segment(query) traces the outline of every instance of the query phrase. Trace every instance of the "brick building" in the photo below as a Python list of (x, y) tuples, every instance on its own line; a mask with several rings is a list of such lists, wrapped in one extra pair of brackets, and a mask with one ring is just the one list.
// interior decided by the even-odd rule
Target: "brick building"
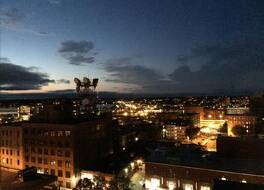
[[(82, 167), (86, 168), (96, 163), (96, 161), (108, 155), (112, 150), (112, 141), (111, 136), (112, 132), (111, 117), (110, 115), (104, 115), (103, 117), (81, 122), (57, 123), (19, 123), (14, 126), (4, 126), (0, 127), (0, 133), (4, 135), (1, 146), (1, 166), (14, 170), (18, 170), (33, 166), (37, 167), (39, 173), (50, 174), (58, 177), (58, 182), (62, 189), (70, 189), (74, 187), (79, 177)], [(19, 157), (17, 155), (19, 149)], [(10, 153), (12, 149), (12, 155)]]

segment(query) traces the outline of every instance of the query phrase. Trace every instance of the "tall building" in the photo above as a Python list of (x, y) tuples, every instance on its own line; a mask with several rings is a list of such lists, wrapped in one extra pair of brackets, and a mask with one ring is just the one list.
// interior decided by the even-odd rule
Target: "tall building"
[(0, 166), (4, 169), (13, 171), (20, 170), (24, 168), (25, 168), (24, 162), (23, 139), (23, 132), (21, 127), (13, 126), (2, 126), (4, 127), (0, 127), (1, 150), (0, 151)]
[(111, 116), (106, 114), (102, 117), (96, 118), (89, 121), (68, 123), (19, 123), (14, 126), (4, 126), (0, 127), (2, 140), (1, 145), (1, 166), (11, 170), (20, 170), (32, 166), (37, 167), (39, 173), (49, 174), (57, 176), (59, 184), (62, 188), (60, 189), (72, 189), (76, 184), (76, 182), (79, 177), (82, 167), (88, 168), (92, 165), (112, 152), (112, 141), (111, 136), (112, 132), (111, 127)]

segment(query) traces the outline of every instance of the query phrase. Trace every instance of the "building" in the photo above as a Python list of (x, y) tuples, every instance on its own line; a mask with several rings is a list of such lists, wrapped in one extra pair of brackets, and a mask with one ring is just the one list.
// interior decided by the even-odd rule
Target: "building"
[(231, 108), (226, 108), (226, 114), (229, 115), (244, 115), (249, 114), (250, 110), (249, 111), (249, 107), (229, 107)]
[(83, 167), (87, 168), (112, 152), (112, 141), (111, 136), (112, 132), (111, 127), (111, 116), (106, 114), (101, 117), (95, 118), (89, 121), (77, 122), (75, 121), (67, 123), (19, 123), (13, 126), (4, 126), (0, 127), (1, 133), (3, 136), (1, 147), (1, 166), (5, 167), (9, 169), (18, 170), (34, 166), (36, 167), (39, 173), (54, 175), (58, 177), (58, 182), (62, 189), (70, 189), (74, 187), (76, 182), (79, 177), (81, 168)]
[(191, 127), (190, 122), (185, 120), (179, 119), (177, 120), (170, 120), (164, 121), (164, 126), (163, 124), (165, 131), (165, 139), (171, 140), (182, 141), (186, 140), (187, 139), (187, 135), (186, 130)]
[(187, 122), (188, 120), (189, 125), (193, 127), (199, 127), (200, 125), (200, 117), (199, 113), (183, 113), (171, 112), (167, 112), (165, 113), (161, 113), (156, 117), (158, 117), (161, 124), (164, 122), (162, 121), (175, 120), (185, 120)]
[(224, 118), (225, 110), (223, 109), (217, 109), (205, 108), (204, 111), (204, 119), (207, 120), (223, 120)]
[(219, 135), (217, 139), (217, 151), (219, 154), (232, 156), (232, 157), (257, 160), (264, 160), (264, 152), (262, 151), (264, 143), (264, 139), (262, 139), (250, 136), (240, 137), (235, 137), (225, 136)]
[(184, 109), (184, 113), (198, 113), (200, 118), (200, 120), (204, 120), (204, 108), (199, 106), (185, 106)]
[(1, 168), (8, 170), (15, 171), (20, 170), (25, 168), (24, 158), (23, 135), (23, 131), (21, 127), (13, 126), (3, 126), (5, 127), (0, 127), (0, 135), (1, 139), (0, 160), (0, 164)]
[(251, 134), (255, 133), (254, 132), (254, 128), (256, 124), (257, 120), (256, 116), (250, 115), (232, 114), (226, 114), (225, 117), (226, 122), (227, 120), (228, 128), (228, 135), (233, 136), (234, 136), (233, 132), (232, 131), (235, 126), (240, 126), (246, 130), (246, 133)]
[(12, 107), (1, 107), (0, 110), (0, 124), (3, 123), (8, 123), (17, 121), (19, 117), (19, 111), (18, 107), (14, 107), (16, 106)]
[(258, 184), (246, 183), (245, 181), (241, 183), (239, 182), (230, 181), (222, 180), (216, 180), (214, 184), (213, 190), (244, 190), (262, 190), (264, 189), (264, 185), (262, 184)]
[(264, 179), (263, 160), (258, 162), (254, 161), (249, 162), (248, 160), (230, 157), (225, 157), (220, 154), (211, 152), (203, 151), (196, 146), (186, 145), (182, 145), (177, 147), (154, 147), (149, 157), (145, 161), (145, 185), (148, 190), (164, 189), (171, 190), (177, 189), (188, 190), (212, 190), (215, 180), (226, 180), (231, 181), (264, 184)]

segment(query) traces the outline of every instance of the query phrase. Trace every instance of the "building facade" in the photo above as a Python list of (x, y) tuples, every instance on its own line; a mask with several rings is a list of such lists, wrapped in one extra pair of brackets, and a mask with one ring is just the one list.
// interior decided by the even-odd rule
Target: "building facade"
[(30, 167), (36, 167), (39, 173), (54, 175), (58, 177), (58, 185), (63, 189), (71, 189), (75, 187), (76, 183), (80, 177), (80, 172), (83, 167), (86, 168), (92, 165), (112, 152), (112, 145), (111, 136), (112, 132), (111, 117), (106, 116), (101, 118), (94, 119), (90, 121), (75, 123), (20, 123), (16, 126), (0, 126), (1, 144), (1, 152), (0, 156), (1, 160), (1, 166), (10, 170), (19, 170)]

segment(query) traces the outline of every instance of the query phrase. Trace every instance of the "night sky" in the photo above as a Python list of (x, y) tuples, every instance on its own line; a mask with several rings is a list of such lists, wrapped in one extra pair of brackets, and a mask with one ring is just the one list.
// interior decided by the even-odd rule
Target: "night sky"
[(99, 86), (100, 91), (152, 93), (215, 93), (264, 90), (264, 1), (244, 0), (146, 0), (0, 0), (0, 27), (1, 31), (0, 52), (0, 92), (36, 92), (65, 90), (74, 88), (73, 78), (87, 76), (91, 78), (97, 77), (100, 79)]

